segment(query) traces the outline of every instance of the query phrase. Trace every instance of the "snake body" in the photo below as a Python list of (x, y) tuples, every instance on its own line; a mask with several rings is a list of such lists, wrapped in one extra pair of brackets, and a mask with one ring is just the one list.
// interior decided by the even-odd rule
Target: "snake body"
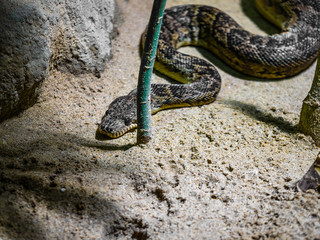
[[(307, 68), (316, 58), (320, 44), (320, 1), (316, 0), (256, 0), (256, 6), (269, 20), (281, 28), (282, 33), (266, 36), (252, 34), (244, 29), (225, 13), (214, 7), (199, 5), (185, 5), (173, 7), (165, 10), (159, 40), (155, 65), (155, 69), (168, 76), (184, 84), (151, 84), (151, 103), (152, 113), (168, 108), (201, 105), (213, 102), (216, 98), (221, 86), (221, 78), (215, 67), (205, 60), (192, 56), (187, 55), (177, 51), (179, 47), (189, 45), (199, 46), (209, 50), (235, 69), (243, 73), (263, 78), (282, 78), (292, 76)], [(99, 131), (113, 138), (117, 138), (137, 126), (136, 106), (137, 96), (137, 90), (133, 90), (128, 95), (117, 98), (110, 105), (103, 118), (99, 127)], [(145, 41), (142, 36), (142, 46)]]

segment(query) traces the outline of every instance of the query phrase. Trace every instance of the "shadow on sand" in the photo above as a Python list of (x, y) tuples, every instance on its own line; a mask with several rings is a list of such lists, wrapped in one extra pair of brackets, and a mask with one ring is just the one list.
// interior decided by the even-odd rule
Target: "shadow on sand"
[[(98, 159), (84, 151), (83, 147), (95, 148), (107, 151), (126, 150), (135, 145), (130, 144), (123, 146), (85, 139), (72, 134), (56, 133), (20, 127), (19, 133), (14, 133), (9, 129), (1, 130), (2, 136), (7, 136), (11, 134), (16, 134), (18, 140), (13, 142), (1, 136), (0, 148), (0, 223), (4, 236), (14, 239), (49, 239), (54, 232), (56, 238), (71, 236), (70, 226), (65, 231), (63, 226), (55, 232), (55, 228), (50, 230), (50, 237), (45, 223), (41, 221), (42, 208), (49, 212), (60, 215), (62, 219), (54, 220), (49, 218), (47, 213), (47, 219), (53, 225), (55, 220), (61, 224), (71, 219), (81, 224), (85, 221), (87, 226), (97, 223), (103, 226), (103, 237), (117, 236), (127, 230), (131, 234), (146, 236), (146, 231), (138, 220), (129, 219), (119, 209), (117, 202), (109, 200), (108, 197), (99, 195), (94, 188), (90, 190), (83, 181), (83, 173), (94, 177), (96, 173), (100, 173), (107, 181), (110, 176), (115, 174), (121, 176), (125, 174), (127, 170), (108, 162), (99, 163)], [(132, 228), (138, 230), (133, 233)], [(123, 229), (126, 224), (128, 229)], [(82, 235), (85, 230), (81, 229)]]

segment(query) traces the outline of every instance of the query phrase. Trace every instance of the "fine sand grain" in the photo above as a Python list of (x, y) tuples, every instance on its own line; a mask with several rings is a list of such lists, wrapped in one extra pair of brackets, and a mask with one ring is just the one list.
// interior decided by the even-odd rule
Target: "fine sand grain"
[[(131, 91), (136, 86), (140, 61), (139, 52), (139, 39), (147, 23), (152, 5), (151, 0), (119, 0), (124, 22), (119, 29), (119, 35), (113, 42), (113, 56), (101, 78), (96, 78), (91, 75), (76, 76), (53, 71), (50, 78), (44, 83), (38, 103), (18, 116), (0, 124), (0, 239), (222, 239), (320, 239), (320, 213), (319, 195), (313, 191), (302, 193), (292, 191), (294, 183), (300, 179), (314, 161), (319, 150), (313, 143), (312, 139), (297, 132), (300, 109), (303, 101), (310, 88), (315, 68), (314, 63), (309, 69), (295, 77), (279, 81), (269, 81), (249, 78), (233, 70), (204, 50), (185, 47), (182, 51), (209, 59), (217, 66), (223, 80), (222, 89), (216, 101), (207, 106), (162, 111), (152, 117), (153, 139), (148, 145), (136, 146), (136, 130), (118, 139), (109, 140), (96, 136), (97, 125), (112, 100)], [(251, 0), (224, 0), (198, 1), (168, 0), (167, 7), (179, 4), (194, 3), (213, 5), (227, 12), (249, 31), (262, 34), (273, 33), (277, 31), (257, 14)], [(159, 75), (154, 75), (152, 82), (167, 82)]]

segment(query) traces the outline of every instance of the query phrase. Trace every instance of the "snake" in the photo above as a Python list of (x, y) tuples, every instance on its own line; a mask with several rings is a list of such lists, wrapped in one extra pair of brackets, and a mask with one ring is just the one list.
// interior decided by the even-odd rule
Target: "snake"
[[(153, 114), (163, 109), (181, 107), (197, 106), (211, 103), (216, 99), (221, 87), (221, 77), (214, 65), (203, 59), (182, 53), (177, 50), (181, 47), (190, 45), (207, 49), (233, 68), (242, 73), (263, 79), (275, 79), (291, 77), (299, 73), (312, 64), (318, 54), (320, 43), (320, 0), (255, 0), (255, 6), (264, 17), (279, 28), (279, 33), (268, 35), (260, 35), (251, 33), (239, 25), (234, 19), (224, 12), (212, 6), (200, 5), (180, 5), (166, 9), (163, 16), (154, 68), (161, 73), (178, 82), (175, 83), (161, 84), (151, 84), (151, 113)], [(99, 132), (113, 138), (117, 138), (137, 127), (137, 88), (126, 95), (119, 97), (112, 101), (104, 115), (98, 128)], [(144, 47), (145, 37), (141, 37), (141, 42)]]

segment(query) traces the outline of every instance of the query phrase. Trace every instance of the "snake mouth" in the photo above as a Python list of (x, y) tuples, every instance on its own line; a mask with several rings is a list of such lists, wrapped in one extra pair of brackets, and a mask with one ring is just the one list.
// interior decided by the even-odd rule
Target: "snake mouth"
[(137, 124), (136, 123), (134, 124), (130, 124), (130, 125), (125, 127), (118, 131), (114, 132), (110, 132), (106, 131), (101, 128), (101, 124), (98, 129), (100, 133), (106, 135), (111, 138), (118, 138), (122, 136), (126, 133), (136, 128), (137, 128)]

